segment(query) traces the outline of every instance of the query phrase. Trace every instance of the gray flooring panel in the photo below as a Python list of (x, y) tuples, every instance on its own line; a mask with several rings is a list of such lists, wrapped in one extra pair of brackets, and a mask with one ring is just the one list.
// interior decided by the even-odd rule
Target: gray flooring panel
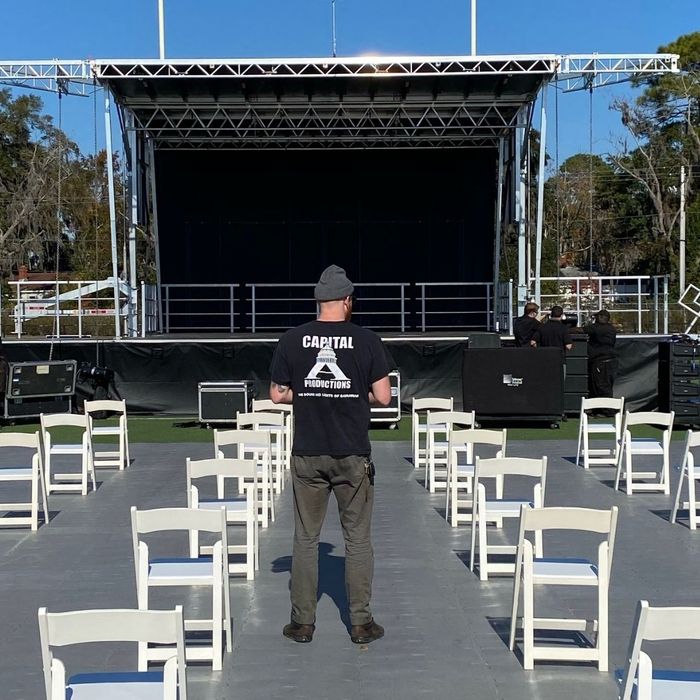
[[(364, 648), (351, 644), (345, 624), (342, 537), (336, 510), (331, 506), (321, 540), (319, 601), (316, 634), (312, 645), (297, 645), (281, 637), (281, 629), (290, 616), (288, 594), (292, 528), (291, 489), (287, 488), (277, 502), (277, 521), (261, 534), (261, 570), (255, 582), (231, 580), (235, 644), (234, 653), (226, 655), (223, 672), (215, 673), (205, 666), (189, 666), (191, 700), (302, 698), (364, 699), (441, 697), (485, 700), (612, 699), (618, 696), (612, 671), (604, 675), (588, 664), (540, 663), (533, 672), (523, 672), (520, 658), (506, 648), (513, 579), (501, 576), (483, 584), (469, 570), (470, 526), (450, 527), (444, 520), (444, 491), (430, 496), (423, 487), (421, 475), (405, 458), (411, 449), (407, 443), (376, 443), (375, 460), (378, 467), (374, 529), (376, 563), (373, 607), (377, 620), (386, 627), (386, 638)], [(134, 462), (128, 472), (98, 470), (99, 489), (87, 496), (57, 495), (51, 498), (52, 522), (35, 533), (24, 530), (0, 530), (0, 697), (4, 700), (39, 700), (43, 691), (36, 611), (40, 605), (55, 611), (96, 607), (132, 607), (136, 604), (128, 506), (144, 508), (185, 504), (184, 457), (202, 458), (212, 453), (208, 444), (133, 445)], [(700, 534), (667, 522), (672, 498), (656, 494), (627, 496), (610, 488), (614, 470), (598, 466), (587, 472), (572, 464), (573, 442), (511, 442), (510, 455), (550, 457), (546, 504), (621, 508), (610, 596), (610, 669), (623, 665), (636, 603), (642, 596), (654, 604), (700, 605), (697, 563), (700, 559)], [(545, 614), (590, 616), (595, 607), (592, 593), (561, 588), (538, 595), (535, 606)], [(118, 668), (134, 661), (135, 650), (125, 645), (110, 650), (99, 646), (61, 655), (70, 663)], [(206, 595), (185, 589), (153, 594), (153, 608), (183, 602), (186, 610), (207, 611)], [(544, 540), (549, 554), (594, 553), (593, 539), (554, 534)], [(700, 649), (671, 644), (660, 660), (700, 669)], [(166, 536), (156, 544), (185, 554), (184, 539)], [(489, 534), (493, 540), (515, 538), (516, 523)], [(674, 463), (678, 461), (682, 443), (674, 443)]]

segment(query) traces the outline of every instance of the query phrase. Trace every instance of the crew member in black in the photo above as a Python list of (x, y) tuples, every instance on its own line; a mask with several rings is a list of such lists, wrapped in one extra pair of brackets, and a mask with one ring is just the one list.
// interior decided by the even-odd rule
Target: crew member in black
[(516, 347), (529, 347), (535, 345), (534, 337), (542, 325), (536, 317), (539, 310), (539, 306), (533, 302), (529, 302), (525, 305), (523, 315), (517, 318), (514, 323), (513, 329), (515, 340)]
[(534, 339), (538, 347), (556, 347), (561, 348), (564, 352), (572, 349), (573, 345), (568, 329), (562, 321), (563, 314), (563, 310), (561, 306), (556, 305), (551, 308), (548, 322), (541, 325), (534, 337)]
[(613, 396), (613, 385), (616, 371), (617, 360), (615, 348), (616, 340), (616, 330), (610, 322), (610, 313), (602, 308), (596, 315), (595, 322), (584, 327), (584, 332), (589, 335), (588, 349), (589, 396), (593, 398), (608, 398)]
[(345, 575), (351, 627), (351, 640), (358, 644), (366, 644), (382, 637), (385, 630), (374, 621), (370, 608), (373, 567), (373, 553), (370, 534), (374, 489), (374, 467), (370, 458), (371, 448), (368, 434), (371, 402), (386, 407), (391, 399), (388, 364), (382, 343), (377, 335), (350, 322), (354, 288), (343, 269), (333, 265), (323, 271), (314, 293), (319, 309), (318, 319), (287, 331), (280, 340), (272, 362), (270, 396), (275, 403), (293, 403), (295, 428), (291, 465), (294, 497), (295, 526), (291, 583), (291, 622), (284, 627), (283, 635), (297, 642), (310, 642), (314, 634), (318, 583), (318, 543), (331, 491), (335, 494), (345, 541)]

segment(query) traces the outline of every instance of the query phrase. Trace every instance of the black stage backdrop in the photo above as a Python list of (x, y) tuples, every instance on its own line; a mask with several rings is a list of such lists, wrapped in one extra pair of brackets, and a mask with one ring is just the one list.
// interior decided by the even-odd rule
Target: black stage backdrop
[(382, 150), (351, 151), (199, 152), (158, 152), (156, 162), (158, 209), (162, 279), (164, 283), (293, 283), (317, 281), (320, 271), (331, 262), (344, 266), (354, 282), (386, 282), (491, 281), (492, 275), (496, 159), (494, 151), (439, 149), (420, 151)]

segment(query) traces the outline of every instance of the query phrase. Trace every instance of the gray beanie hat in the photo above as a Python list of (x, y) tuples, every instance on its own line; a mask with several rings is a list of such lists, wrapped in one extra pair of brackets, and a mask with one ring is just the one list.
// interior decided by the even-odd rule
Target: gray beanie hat
[(329, 301), (342, 299), (353, 294), (354, 288), (353, 284), (348, 278), (344, 269), (336, 265), (329, 265), (322, 273), (314, 291), (314, 298), (318, 301)]

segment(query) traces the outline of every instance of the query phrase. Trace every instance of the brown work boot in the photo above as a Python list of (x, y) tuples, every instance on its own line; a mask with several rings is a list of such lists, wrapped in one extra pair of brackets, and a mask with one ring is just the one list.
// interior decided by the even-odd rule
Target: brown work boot
[(351, 641), (356, 644), (368, 644), (383, 637), (385, 632), (383, 627), (378, 624), (373, 620), (370, 620), (369, 622), (363, 625), (353, 625), (351, 628)]
[(296, 642), (303, 643), (308, 643), (312, 641), (313, 635), (315, 629), (314, 625), (299, 624), (293, 621), (283, 627), (283, 635), (288, 638)]

